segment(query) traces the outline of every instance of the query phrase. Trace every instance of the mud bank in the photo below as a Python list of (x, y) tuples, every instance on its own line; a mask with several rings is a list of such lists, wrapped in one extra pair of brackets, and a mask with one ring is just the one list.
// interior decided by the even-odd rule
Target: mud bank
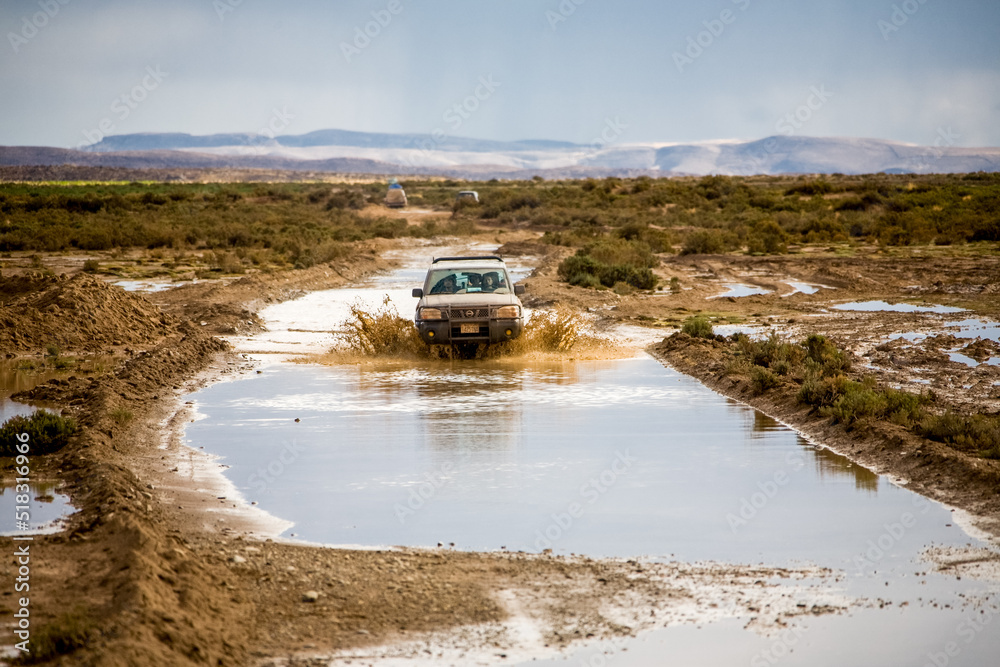
[(670, 367), (696, 378), (711, 389), (751, 406), (803, 433), (833, 450), (926, 496), (969, 512), (974, 518), (975, 526), (997, 540), (1000, 534), (1000, 461), (988, 460), (958, 451), (944, 444), (919, 437), (900, 426), (884, 421), (869, 422), (850, 429), (797, 400), (797, 387), (788, 382), (757, 396), (747, 378), (728, 375), (726, 366), (734, 357), (734, 343), (695, 338), (679, 332), (648, 349), (652, 354)]

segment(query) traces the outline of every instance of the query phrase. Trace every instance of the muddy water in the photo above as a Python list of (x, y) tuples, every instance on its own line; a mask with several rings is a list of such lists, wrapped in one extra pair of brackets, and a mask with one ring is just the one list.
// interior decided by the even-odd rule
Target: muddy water
[[(191, 396), (201, 417), (185, 431), (189, 442), (223, 458), (228, 477), (247, 500), (296, 524), (285, 533), (308, 541), (346, 545), (403, 545), (481, 550), (517, 550), (609, 556), (783, 564), (807, 561), (842, 571), (845, 594), (870, 600), (872, 609), (803, 621), (800, 636), (762, 637), (742, 630), (738, 623), (664, 629), (611, 645), (590, 645), (572, 652), (570, 664), (661, 665), (668, 654), (677, 664), (928, 665), (953, 642), (959, 650), (946, 664), (985, 665), (1000, 655), (1000, 636), (962, 626), (967, 615), (985, 618), (969, 601), (999, 605), (994, 585), (938, 574), (918, 556), (926, 545), (981, 545), (963, 531), (948, 510), (811, 443), (766, 416), (720, 396), (640, 353), (633, 360), (525, 363), (454, 362), (344, 366), (267, 363), (243, 379), (212, 386)], [(406, 292), (396, 303), (406, 316), (414, 304), (407, 294), (423, 273), (412, 267), (358, 289), (321, 292), (266, 312), (272, 332), (238, 343), (251, 354), (323, 347), (338, 310), (357, 298), (379, 302), (385, 293)]]
[[(16, 522), (16, 512), (21, 512), (20, 503), (16, 497), (13, 469), (0, 480), (0, 535), (21, 535), (57, 532), (60, 520), (75, 511), (67, 496), (56, 491), (53, 484), (29, 484), (28, 497), (28, 531), (18, 529)], [(11, 394), (30, 389), (53, 378), (66, 376), (67, 372), (51, 371), (33, 371), (21, 370), (9, 362), (1, 362), (0, 367), (0, 425), (15, 416), (28, 416), (37, 411), (36, 407), (11, 400)]]

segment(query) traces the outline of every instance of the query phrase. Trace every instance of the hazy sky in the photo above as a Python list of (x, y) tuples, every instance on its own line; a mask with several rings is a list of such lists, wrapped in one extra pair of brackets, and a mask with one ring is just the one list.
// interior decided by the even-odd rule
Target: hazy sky
[(775, 134), (874, 137), (927, 145), (1000, 146), (1000, 3), (996, 0), (664, 0), (370, 0), (351, 2), (236, 0), (3, 0), (0, 5), (2, 118), (0, 144), (75, 147), (109, 134), (176, 131), (197, 134), (273, 130), (280, 134), (299, 134), (319, 129), (431, 133), (505, 140), (541, 138), (591, 143), (604, 132), (620, 143), (759, 138)]

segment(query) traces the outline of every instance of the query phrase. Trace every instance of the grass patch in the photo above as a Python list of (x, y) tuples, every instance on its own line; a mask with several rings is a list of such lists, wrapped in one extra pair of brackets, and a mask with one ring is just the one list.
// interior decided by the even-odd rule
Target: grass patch
[(29, 664), (49, 661), (72, 652), (86, 645), (95, 629), (94, 623), (83, 610), (79, 608), (73, 611), (65, 613), (35, 631), (28, 644), (29, 652), (28, 657), (22, 664)]
[(602, 287), (613, 288), (617, 285), (624, 284), (636, 289), (649, 290), (655, 289), (658, 281), (651, 269), (659, 263), (648, 243), (639, 239), (611, 238), (588, 244), (574, 255), (563, 260), (558, 267), (558, 274), (561, 279), (573, 285), (588, 287)]
[(109, 413), (110, 418), (119, 426), (124, 426), (131, 422), (134, 418), (134, 415), (132, 411), (123, 407), (117, 407)]
[(948, 412), (941, 415), (929, 415), (920, 422), (917, 432), (929, 439), (945, 443), (959, 450), (977, 454), (986, 458), (1000, 459), (1000, 419), (996, 416), (973, 415), (969, 416)]
[(68, 440), (77, 430), (76, 421), (44, 410), (40, 410), (27, 417), (18, 415), (7, 420), (0, 428), (0, 456), (13, 456), (17, 454), (16, 446), (22, 442), (17, 437), (22, 434), (27, 434), (31, 454), (35, 455), (55, 452), (67, 444)]
[(715, 336), (712, 326), (708, 319), (703, 316), (692, 316), (684, 321), (681, 328), (681, 332), (696, 338), (714, 338)]

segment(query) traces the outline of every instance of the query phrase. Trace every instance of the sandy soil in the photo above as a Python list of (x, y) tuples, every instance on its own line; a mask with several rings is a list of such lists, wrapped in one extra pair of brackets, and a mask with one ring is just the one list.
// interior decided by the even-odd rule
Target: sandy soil
[[(62, 641), (61, 665), (306, 664), (321, 655), (362, 650), (367, 656), (405, 650), (414, 636), (462, 627), (475, 629), (448, 650), (519, 654), (518, 650), (557, 648), (572, 641), (630, 635), (649, 627), (691, 620), (738, 616), (764, 631), (802, 614), (835, 613), (851, 606), (880, 603), (839, 599), (831, 590), (836, 573), (723, 565), (659, 564), (501, 553), (475, 554), (439, 550), (351, 551), (277, 542), (257, 537), (268, 528), (251, 509), (236, 507), (199, 472), (212, 465), (167, 437), (172, 427), (188, 417), (179, 398), (200, 384), (240, 370), (243, 362), (213, 335), (259, 329), (258, 308), (308, 290), (333, 287), (387, 267), (380, 255), (395, 242), (361, 243), (349, 263), (184, 287), (144, 297), (115, 291), (84, 278), (47, 279), (2, 301), (3, 307), (49, 289), (53, 301), (75, 289), (98, 306), (146, 316), (146, 323), (72, 339), (75, 323), (59, 311), (33, 306), (29, 327), (16, 320), (2, 350), (11, 354), (39, 351), (53, 334), (63, 335), (64, 352), (85, 351), (90, 340), (112, 345), (122, 360), (105, 374), (49, 382), (20, 397), (62, 404), (84, 428), (61, 452), (35, 461), (35, 476), (61, 480), (78, 508), (61, 534), (37, 538), (32, 547), (32, 629)], [(555, 264), (568, 251), (519, 240), (503, 249), (545, 258), (529, 281), (529, 303), (565, 305), (601, 318), (668, 328), (693, 312), (711, 310), (723, 321), (799, 327), (820, 331), (844, 321), (840, 314), (823, 313), (831, 299), (919, 297), (996, 314), (996, 258), (909, 258), (810, 256), (787, 258), (671, 258), (660, 270), (665, 278), (680, 277), (681, 292), (627, 296), (569, 287), (554, 280)], [(840, 447), (848, 456), (898, 475), (910, 475), (922, 492), (937, 494), (986, 518), (997, 517), (996, 466), (952, 460), (945, 452), (922, 453), (904, 438), (857, 441), (780, 410), (780, 404), (760, 406)], [(708, 301), (727, 280), (774, 287), (785, 277), (839, 288), (785, 299), (775, 295)], [(676, 338), (658, 351), (670, 363), (711, 383), (714, 346)], [(857, 322), (853, 339), (846, 328), (836, 333), (838, 342), (882, 353), (870, 323)], [(809, 579), (806, 607), (778, 581)], [(986, 481), (963, 492), (957, 483), (973, 470)], [(907, 294), (910, 285), (929, 285), (928, 291)], [(736, 387), (715, 387), (745, 400)], [(12, 591), (8, 568), (0, 590)], [(13, 553), (10, 538), (0, 538), (6, 553)], [(3, 597), (2, 608), (12, 610), (13, 599)]]

